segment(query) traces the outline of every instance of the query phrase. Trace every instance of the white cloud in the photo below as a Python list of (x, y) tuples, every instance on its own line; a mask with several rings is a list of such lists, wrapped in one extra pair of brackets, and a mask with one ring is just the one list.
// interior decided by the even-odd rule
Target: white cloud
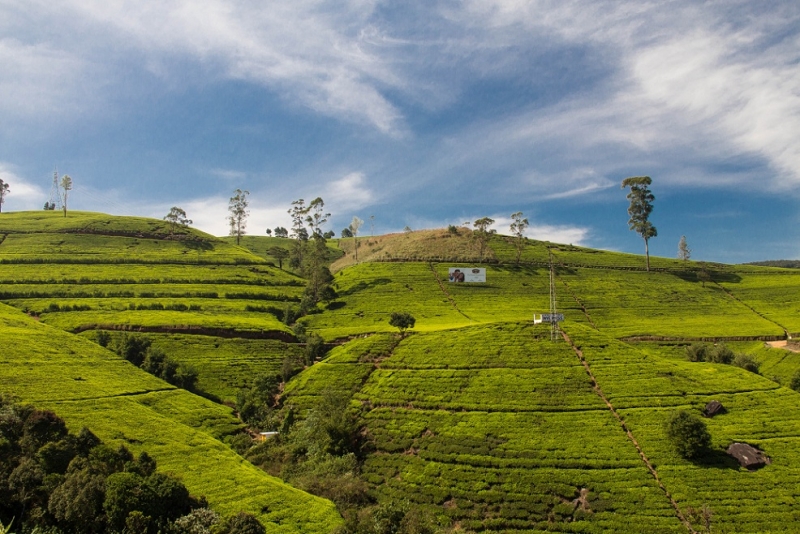
[(337, 212), (341, 213), (360, 209), (370, 204), (375, 200), (375, 196), (371, 189), (366, 185), (366, 176), (360, 172), (354, 172), (348, 174), (343, 177), (328, 184), (325, 189), (324, 198), (329, 205), (335, 205)]
[(209, 173), (214, 176), (221, 178), (227, 181), (239, 181), (244, 180), (247, 176), (246, 172), (229, 169), (214, 168), (209, 170)]
[[(601, 174), (636, 165), (651, 169), (659, 164), (667, 174), (658, 179), (673, 183), (686, 182), (685, 173), (698, 173), (705, 184), (739, 185), (783, 191), (796, 190), (800, 182), (800, 110), (800, 72), (797, 68), (800, 18), (792, 3), (756, 4), (752, 3), (640, 2), (635, 3), (475, 0), (466, 3), (466, 9), (448, 13), (462, 24), (482, 28), (488, 40), (512, 50), (514, 46), (531, 49), (555, 43), (587, 49), (608, 62), (609, 76), (591, 90), (564, 96), (551, 105), (535, 107), (478, 127), (465, 135), (464, 153), (468, 159), (480, 160), (494, 154), (515, 155), (523, 165), (536, 165), (519, 157), (518, 153), (545, 145), (562, 166), (591, 164)], [(719, 173), (719, 164), (742, 158), (761, 158), (774, 170), (773, 177), (756, 181), (751, 173)]]
[[(537, 224), (535, 221), (528, 226), (524, 232), (524, 236), (537, 240), (563, 244), (571, 244), (579, 246), (588, 246), (588, 242), (591, 232), (589, 228), (566, 225), (559, 225)], [(510, 226), (513, 220), (509, 217), (501, 216), (492, 217), (495, 221), (491, 228), (495, 229), (499, 234), (511, 235)]]
[(86, 110), (86, 106), (83, 97), (93, 92), (97, 80), (87, 84), (87, 66), (84, 61), (74, 55), (44, 43), (27, 44), (12, 38), (0, 39), (0, 112), (7, 119), (11, 117), (27, 117), (34, 116), (50, 120), (66, 114), (76, 114)]
[[(321, 0), (306, 0), (292, 3), (226, 0), (208, 0), (200, 4), (186, 0), (126, 2), (119, 0), (67, 0), (54, 7), (48, 2), (33, 0), (24, 7), (11, 5), (0, 6), (0, 16), (15, 22), (6, 24), (6, 32), (28, 38), (35, 35), (43, 41), (29, 47), (12, 41), (0, 50), (0, 65), (5, 71), (23, 75), (15, 77), (20, 86), (37, 90), (45, 101), (59, 101), (70, 95), (80, 95), (83, 85), (72, 87), (81, 77), (80, 67), (90, 63), (115, 71), (121, 82), (130, 78), (131, 64), (178, 86), (186, 83), (186, 60), (203, 71), (202, 77), (190, 77), (191, 81), (233, 79), (255, 83), (281, 95), (290, 102), (342, 120), (368, 124), (387, 134), (400, 136), (404, 129), (402, 115), (383, 93), (385, 88), (402, 89), (406, 82), (379, 58), (363, 31), (375, 7), (375, 2), (354, 0), (331, 5)], [(58, 22), (58, 31), (41, 36), (41, 27)], [(19, 97), (9, 81), (0, 95)]]
[(42, 209), (44, 203), (48, 200), (48, 196), (41, 188), (18, 175), (15, 169), (14, 165), (0, 161), (0, 177), (9, 187), (9, 192), (4, 200), (3, 207), (3, 211), (21, 211)]

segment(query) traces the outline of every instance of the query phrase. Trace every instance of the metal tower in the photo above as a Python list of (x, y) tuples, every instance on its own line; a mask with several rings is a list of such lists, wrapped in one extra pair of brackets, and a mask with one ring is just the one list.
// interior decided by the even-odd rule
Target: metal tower
[(548, 248), (549, 255), (550, 273), (550, 308), (551, 330), (551, 341), (557, 341), (559, 333), (558, 318), (557, 314), (556, 297), (555, 279), (554, 266), (552, 253)]
[(53, 181), (50, 192), (50, 197), (49, 202), (50, 206), (55, 206), (51, 209), (61, 210), (63, 208), (58, 174), (57, 169), (53, 172)]

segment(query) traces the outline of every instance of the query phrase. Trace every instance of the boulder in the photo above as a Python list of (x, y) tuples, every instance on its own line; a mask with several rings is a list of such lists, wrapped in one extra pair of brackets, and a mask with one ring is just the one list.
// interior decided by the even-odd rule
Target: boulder
[(726, 412), (726, 410), (722, 404), (719, 401), (713, 400), (705, 406), (705, 407), (702, 413), (704, 417), (712, 417), (716, 415), (721, 414)]
[(741, 466), (751, 470), (759, 468), (771, 463), (770, 458), (766, 456), (763, 452), (750, 445), (743, 443), (733, 443), (728, 448), (726, 452), (737, 460)]

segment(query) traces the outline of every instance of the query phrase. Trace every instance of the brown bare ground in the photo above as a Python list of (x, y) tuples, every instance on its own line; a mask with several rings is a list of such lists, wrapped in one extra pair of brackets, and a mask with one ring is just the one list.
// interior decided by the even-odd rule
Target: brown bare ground
[(774, 348), (780, 348), (786, 350), (788, 350), (793, 352), (800, 353), (800, 346), (794, 344), (790, 345), (788, 344), (787, 340), (781, 340), (777, 341), (770, 341), (766, 344)]

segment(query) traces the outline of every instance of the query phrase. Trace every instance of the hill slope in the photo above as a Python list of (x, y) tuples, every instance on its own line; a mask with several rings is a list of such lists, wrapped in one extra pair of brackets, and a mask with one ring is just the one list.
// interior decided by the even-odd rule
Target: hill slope
[[(492, 236), (482, 264), (471, 232), (438, 230), (362, 239), (357, 263), (350, 239), (337, 241), (345, 254), (333, 264), (338, 299), (300, 320), (307, 330), (337, 344), (324, 361), (307, 368), (286, 385), (282, 401), (301, 417), (337, 392), (347, 394), (371, 447), (360, 469), (373, 497), (383, 504), (409, 502), (464, 530), (515, 532), (683, 532), (703, 529), (699, 509), (711, 509), (713, 532), (781, 532), (800, 529), (794, 509), (800, 473), (800, 418), (793, 413), (799, 394), (785, 387), (800, 367), (793, 353), (764, 346), (764, 342), (800, 333), (800, 274), (795, 270), (711, 264), (652, 258), (650, 274), (639, 256), (526, 240), (518, 262), (513, 238)], [(0, 217), (0, 299), (39, 318), (40, 323), (4, 307), (3, 343), (15, 328), (57, 341), (58, 350), (43, 343), (20, 347), (5, 364), (11, 373), (0, 387), (59, 410), (74, 425), (109, 414), (102, 436), (160, 452), (159, 465), (183, 475), (222, 510), (233, 510), (236, 499), (257, 510), (275, 531), (329, 531), (341, 521), (329, 503), (280, 485), (258, 502), (231, 487), (253, 488), (263, 476), (213, 439), (238, 427), (229, 410), (168, 386), (69, 331), (94, 340), (97, 330), (139, 331), (160, 348), (197, 367), (201, 387), (209, 395), (231, 401), (258, 375), (278, 372), (285, 358), (296, 358), (303, 349), (279, 318), (299, 300), (304, 280), (268, 264), (268, 238), (253, 238), (247, 245), (264, 256), (189, 230), (176, 239), (160, 221), (124, 219), (81, 213), (70, 223), (33, 216)], [(712, 399), (723, 401), (728, 413), (706, 421), (713, 437), (712, 449), (699, 463), (681, 459), (666, 442), (663, 422), (678, 408), (697, 414)], [(700, 340), (723, 342), (761, 363), (762, 376), (732, 365), (686, 361), (684, 347)], [(753, 472), (741, 469), (723, 451), (734, 440), (754, 444), (771, 456), (772, 464)], [(551, 341), (549, 325), (532, 325), (532, 316), (549, 310), (551, 256), (559, 311), (567, 315), (558, 341)], [(486, 284), (447, 283), (449, 267), (485, 267)], [(387, 322), (392, 311), (410, 311), (418, 321), (411, 334), (401, 337)], [(206, 452), (195, 466), (187, 442)], [(225, 474), (206, 467), (220, 456)], [(106, 227), (102, 243), (94, 229)], [(233, 484), (214, 484), (214, 479), (234, 480)], [(94, 354), (84, 362), (74, 354)]]
[[(303, 285), (296, 277), (271, 267), (247, 251), (190, 229), (183, 229), (180, 236), (171, 235), (162, 221), (71, 212), (66, 219), (56, 214), (4, 214), (0, 221), (0, 299), (28, 312), (33, 318), (0, 303), (0, 337), (3, 347), (0, 393), (16, 395), (20, 401), (56, 411), (72, 428), (88, 427), (108, 443), (123, 443), (134, 451), (147, 450), (158, 462), (159, 468), (176, 474), (194, 494), (206, 496), (213, 507), (223, 514), (245, 511), (255, 514), (271, 532), (329, 532), (342, 522), (332, 503), (295, 489), (246, 462), (220, 440), (242, 429), (231, 409), (176, 388), (140, 370), (113, 353), (68, 332), (102, 328), (114, 330), (141, 331), (196, 333), (202, 347), (229, 343), (229, 366), (239, 358), (250, 358), (254, 343), (278, 355), (283, 351), (283, 340), (293, 340), (292, 332), (271, 313), (246, 311), (247, 306), (263, 309), (266, 302), (281, 308), (293, 301)], [(235, 397), (229, 387), (216, 381), (216, 369), (199, 365), (200, 384), (226, 398)], [(262, 359), (232, 379), (244, 388), (255, 375), (280, 367), (281, 363)], [(179, 351), (174, 358), (197, 364), (192, 355)], [(224, 335), (222, 339), (207, 334)]]

